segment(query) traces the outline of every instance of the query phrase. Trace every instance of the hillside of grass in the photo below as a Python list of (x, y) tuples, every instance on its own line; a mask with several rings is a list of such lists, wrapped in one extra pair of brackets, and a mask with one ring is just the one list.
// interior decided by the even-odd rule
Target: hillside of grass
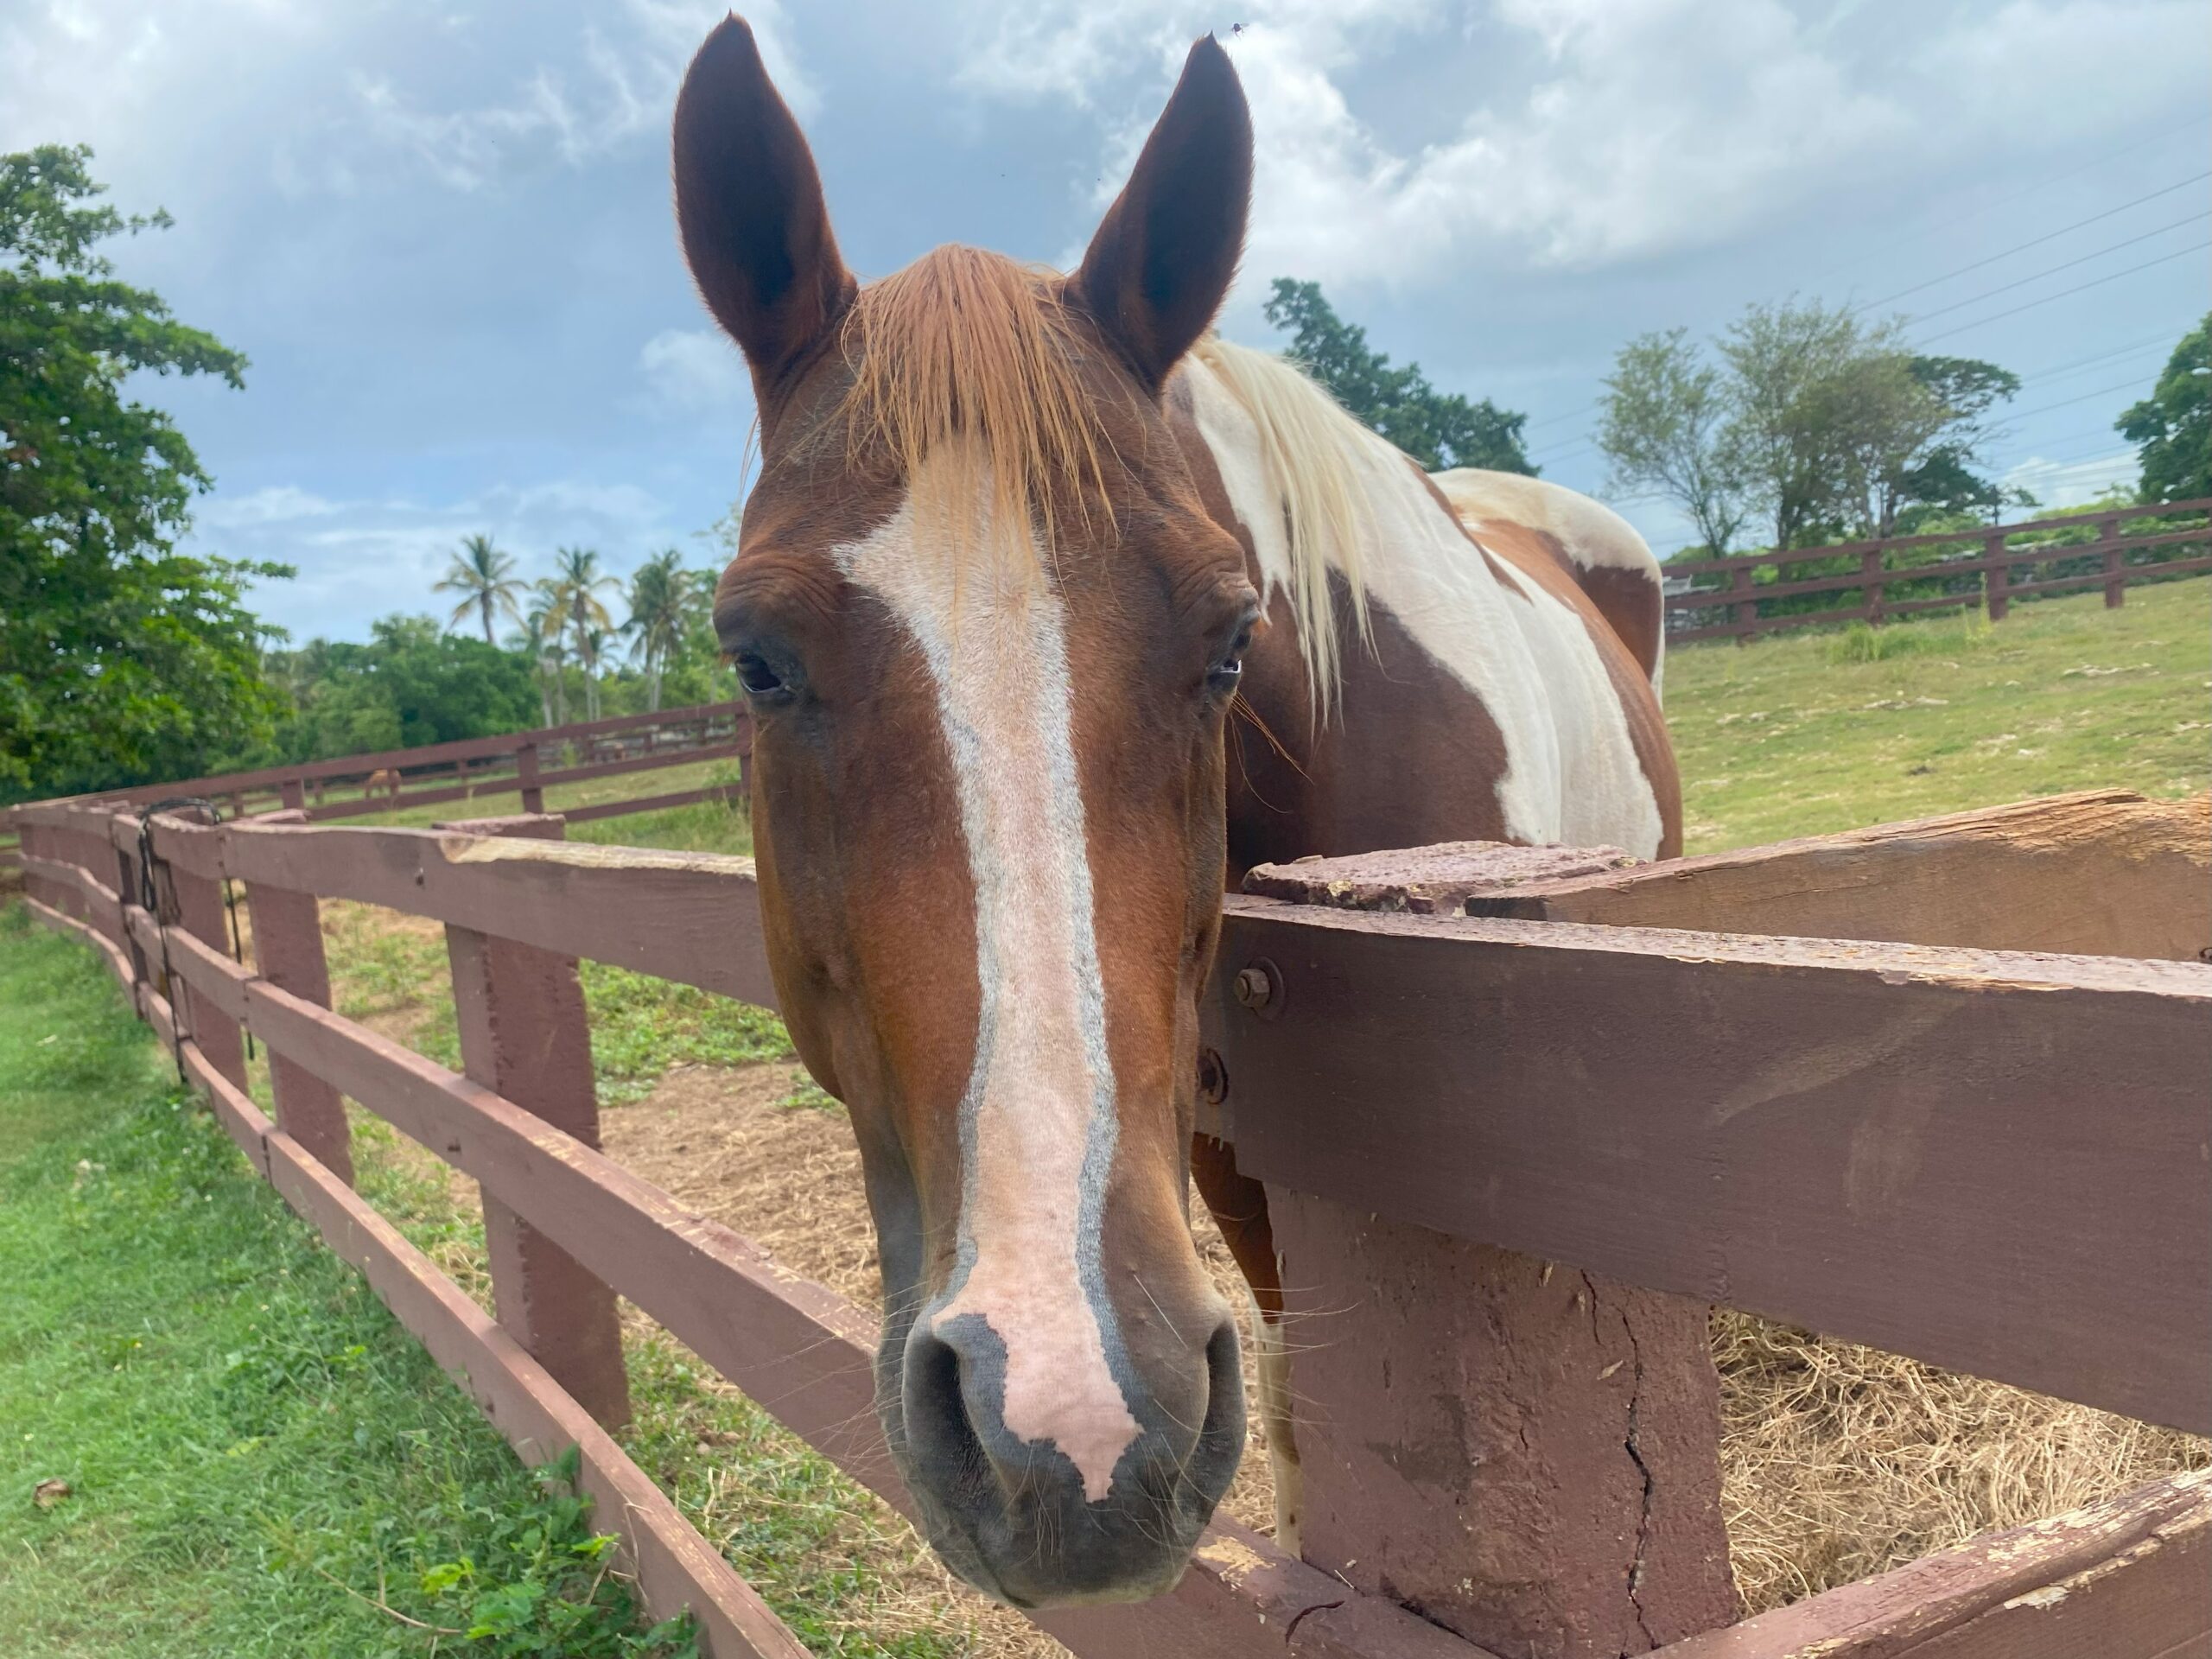
[(2097, 593), (2018, 606), (2004, 623), (1969, 618), (1676, 649), (1665, 665), (1665, 702), (1684, 781), (1686, 851), (1711, 852), (2085, 788), (2115, 785), (2167, 798), (2202, 791), (2212, 779), (2212, 581), (2200, 579), (2130, 589), (2124, 608), (2106, 611)]

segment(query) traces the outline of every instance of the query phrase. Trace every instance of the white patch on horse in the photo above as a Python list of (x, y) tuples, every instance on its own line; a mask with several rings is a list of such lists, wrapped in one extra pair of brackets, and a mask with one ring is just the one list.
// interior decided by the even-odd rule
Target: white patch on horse
[(944, 550), (918, 546), (911, 501), (868, 537), (834, 554), (848, 578), (881, 598), (913, 639), (929, 668), (953, 766), (974, 887), (980, 1000), (978, 1045), (961, 1112), (963, 1185), (957, 1274), (937, 1325), (972, 1314), (986, 1321), (1006, 1351), (1001, 1414), (1007, 1430), (1026, 1441), (1050, 1441), (1075, 1465), (1092, 1503), (1108, 1496), (1116, 1464), (1140, 1430), (1107, 1358), (1112, 1316), (1099, 1258), (1104, 1190), (1117, 1128), (1081, 793), (1071, 737), (1071, 691), (1061, 599), (1046, 581), (1024, 582), (982, 561), (962, 570)]
[[(1532, 844), (1612, 845), (1645, 857), (1656, 855), (1663, 829), (1656, 797), (1637, 757), (1620, 698), (1580, 615), (1525, 578), (1509, 588), (1402, 454), (1378, 435), (1344, 423), (1369, 515), (1368, 543), (1360, 550), (1359, 576), (1370, 600), (1388, 610), (1426, 654), (1483, 702), (1503, 737), (1507, 763), (1497, 791), (1508, 835)], [(1194, 358), (1185, 361), (1197, 423), (1241, 523), (1251, 536), (1268, 592), (1290, 582), (1290, 554), (1279, 491), (1269, 478), (1252, 416), (1217, 376)]]

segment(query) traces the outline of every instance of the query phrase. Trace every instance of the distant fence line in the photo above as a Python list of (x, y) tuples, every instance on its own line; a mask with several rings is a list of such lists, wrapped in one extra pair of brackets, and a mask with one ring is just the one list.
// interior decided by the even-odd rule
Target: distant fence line
[[(1983, 607), (1993, 621), (2004, 620), (2013, 601), (2102, 588), (2107, 608), (2120, 608), (2130, 584), (2212, 571), (2212, 556), (2182, 556), (2179, 549), (2212, 543), (2212, 497), (2134, 508), (2107, 509), (1977, 530), (1907, 536), (1667, 564), (1667, 637), (1676, 643), (1732, 637), (1740, 642), (1762, 634), (1827, 623), (1860, 621), (1876, 624), (1897, 617), (1948, 608)], [(1859, 602), (1802, 606), (1792, 602), (1811, 596), (1856, 593)], [(2088, 537), (2013, 545), (2019, 537), (2074, 537), (2087, 531)], [(2039, 565), (2060, 566), (2039, 579), (2022, 581), (2018, 572)], [(2133, 524), (2194, 516), (2194, 524)], [(1848, 560), (1856, 569), (1832, 568)]]

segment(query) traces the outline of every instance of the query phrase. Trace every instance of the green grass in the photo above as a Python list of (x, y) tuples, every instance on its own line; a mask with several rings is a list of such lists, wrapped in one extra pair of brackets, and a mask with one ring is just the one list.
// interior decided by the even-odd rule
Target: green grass
[(10, 1656), (179, 1656), (674, 1654), (690, 1645), (672, 1631), (648, 1640), (575, 1500), (524, 1470), (497, 1434), (349, 1270), (258, 1180), (206, 1113), (187, 1103), (162, 1052), (84, 946), (30, 930), (19, 906), (0, 914), (0, 1622)]
[[(722, 759), (634, 772), (551, 786), (543, 791), (545, 810), (560, 811), (617, 801), (683, 792), (739, 781), (739, 771), (734, 760)], [(360, 825), (418, 827), (465, 818), (512, 815), (521, 810), (519, 795), (511, 791), (475, 800), (450, 801), (380, 812), (366, 803), (363, 812), (335, 821)], [(606, 839), (601, 835), (584, 833), (640, 818), (663, 819), (677, 827), (691, 822), (701, 808), (677, 808), (658, 813), (633, 815), (576, 827), (575, 839)], [(702, 804), (708, 814), (728, 810), (709, 804)], [(697, 850), (741, 850), (717, 844)], [(702, 815), (696, 823), (709, 825), (714, 819)]]
[(1666, 703), (1684, 781), (1687, 851), (1711, 852), (2085, 788), (2113, 785), (2171, 798), (2205, 789), (2212, 765), (2212, 582), (2201, 579), (2130, 589), (2124, 608), (2107, 612), (2098, 594), (2020, 605), (1999, 625), (1974, 618), (1677, 649), (1666, 664)]

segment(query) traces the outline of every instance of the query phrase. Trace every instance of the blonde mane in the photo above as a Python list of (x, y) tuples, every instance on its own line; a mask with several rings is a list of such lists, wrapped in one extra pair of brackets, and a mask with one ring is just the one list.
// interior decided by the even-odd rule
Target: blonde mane
[(974, 247), (944, 245), (863, 289), (844, 327), (843, 351), (855, 377), (843, 403), (847, 454), (857, 456), (879, 444), (909, 486), (915, 515), (943, 532), (927, 539), (950, 550), (958, 569), (982, 558), (998, 580), (1027, 583), (1039, 579), (1029, 531), (1041, 529), (1048, 552), (1057, 550), (1061, 531), (1088, 530), (1100, 511), (1112, 522), (1106, 469), (1111, 453), (1096, 403), (1101, 389), (1080, 374), (1082, 347), (1054, 291), (1058, 274)]
[(1255, 423), (1268, 483), (1282, 503), (1288, 552), (1286, 585), (1318, 722), (1325, 720), (1341, 684), (1341, 650), (1329, 579), (1332, 568), (1342, 574), (1348, 589), (1356, 632), (1363, 645), (1372, 649), (1372, 632), (1359, 556), (1370, 527), (1359, 460), (1374, 436), (1295, 365), (1279, 357), (1208, 336), (1193, 349), (1192, 356), (1217, 376)]
[[(855, 378), (842, 402), (842, 442), (849, 456), (880, 448), (908, 486), (915, 517), (938, 531), (925, 541), (946, 550), (958, 575), (980, 568), (998, 582), (1022, 588), (1041, 577), (1029, 531), (1041, 530), (1049, 556), (1065, 531), (1090, 532), (1099, 513), (1113, 524), (1108, 469), (1118, 467), (1096, 400), (1112, 395), (1103, 377), (1083, 374), (1085, 346), (1058, 296), (1058, 273), (971, 247), (950, 244), (864, 289), (845, 323), (842, 346)], [(1359, 556), (1370, 525), (1360, 460), (1373, 436), (1298, 368), (1275, 356), (1206, 336), (1192, 354), (1221, 380), (1255, 423), (1267, 479), (1281, 500), (1289, 554), (1285, 582), (1318, 717), (1326, 718), (1341, 682), (1341, 647), (1328, 575), (1344, 575), (1359, 640), (1371, 645), (1371, 629)]]

